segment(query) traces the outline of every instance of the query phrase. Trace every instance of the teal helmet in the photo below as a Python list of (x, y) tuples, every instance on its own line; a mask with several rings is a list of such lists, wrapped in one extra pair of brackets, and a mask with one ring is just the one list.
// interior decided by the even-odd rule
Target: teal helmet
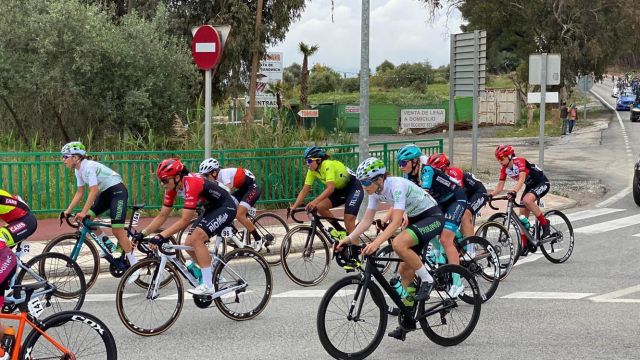
[(86, 153), (86, 149), (84, 145), (80, 142), (78, 141), (73, 141), (75, 142), (70, 142), (64, 145), (61, 150), (61, 154), (64, 155), (85, 155)]
[(326, 155), (325, 151), (321, 148), (317, 146), (311, 146), (306, 148), (303, 155), (305, 159), (316, 158), (321, 158), (325, 156)]
[(397, 156), (397, 161), (408, 160), (419, 158), (422, 154), (421, 150), (414, 144), (408, 144), (403, 147), (398, 151)]
[(358, 167), (356, 171), (356, 178), (361, 181), (365, 180), (371, 180), (386, 173), (386, 168), (383, 162), (379, 159), (374, 157), (370, 157), (363, 161)]

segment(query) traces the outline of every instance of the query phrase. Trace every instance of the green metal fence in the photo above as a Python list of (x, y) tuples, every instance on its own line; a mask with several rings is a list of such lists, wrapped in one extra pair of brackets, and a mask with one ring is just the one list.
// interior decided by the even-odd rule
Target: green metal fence
[[(75, 178), (73, 171), (64, 167), (59, 153), (44, 152), (38, 153), (0, 153), (0, 187), (12, 193), (21, 195), (36, 213), (56, 213), (66, 208), (76, 190)], [(294, 200), (302, 186), (306, 172), (306, 166), (302, 158), (303, 147), (282, 149), (278, 148), (220, 150), (211, 153), (226, 167), (241, 166), (251, 170), (256, 176), (262, 192), (259, 204), (275, 206), (284, 205)], [(129, 203), (147, 203), (147, 208), (156, 209), (161, 207), (163, 195), (162, 189), (154, 174), (157, 164), (163, 159), (169, 157), (180, 157), (188, 168), (195, 171), (202, 159), (203, 150), (190, 150), (188, 151), (158, 151), (112, 152), (92, 153), (92, 157), (120, 173), (129, 192)], [(370, 155), (382, 158), (392, 174), (399, 175), (399, 170), (396, 164), (396, 154), (398, 149), (408, 142), (402, 141), (370, 143)], [(341, 161), (354, 170), (358, 164), (358, 144), (326, 146), (325, 148), (331, 157)], [(429, 139), (414, 141), (426, 154), (443, 151), (443, 139)], [(320, 185), (314, 187), (314, 195), (321, 191)]]

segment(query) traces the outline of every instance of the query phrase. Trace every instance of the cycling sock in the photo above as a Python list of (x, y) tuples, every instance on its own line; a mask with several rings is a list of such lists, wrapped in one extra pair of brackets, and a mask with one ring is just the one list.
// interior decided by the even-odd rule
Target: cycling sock
[(252, 231), (251, 234), (253, 236), (254, 240), (259, 241), (261, 240), (261, 236), (260, 235), (257, 231), (257, 229), (256, 229)]
[(340, 231), (346, 231), (344, 227), (336, 220), (330, 220), (329, 223), (333, 226), (335, 230)]
[(211, 288), (213, 287), (212, 280), (212, 268), (209, 266), (201, 269), (203, 282), (207, 287)]
[(135, 265), (138, 261), (136, 257), (133, 254), (133, 252), (128, 252), (130, 253), (126, 253), (126, 258), (128, 259), (129, 263), (131, 266)]
[(540, 223), (541, 225), (545, 225), (549, 222), (548, 221), (544, 216), (545, 215), (541, 213), (540, 215), (536, 216), (536, 217)]
[(426, 267), (422, 266), (419, 270), (416, 271), (416, 273), (420, 278), (423, 282), (424, 281), (431, 283), (433, 282), (433, 278), (432, 277), (429, 273)]
[(521, 234), (521, 242), (523, 247), (526, 247), (528, 242), (527, 236), (525, 234)]

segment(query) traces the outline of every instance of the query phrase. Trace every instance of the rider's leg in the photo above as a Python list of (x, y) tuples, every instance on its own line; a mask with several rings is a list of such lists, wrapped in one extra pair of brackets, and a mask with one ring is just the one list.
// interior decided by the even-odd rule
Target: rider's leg
[(416, 292), (416, 300), (426, 300), (429, 296), (432, 287), (433, 279), (416, 251), (422, 251), (424, 244), (420, 245), (420, 241), (415, 235), (413, 231), (403, 231), (393, 240), (392, 245), (394, 250), (403, 261), (406, 266), (401, 270), (402, 286), (407, 288), (409, 284), (414, 278), (414, 274), (418, 276), (421, 280), (420, 288)]
[(447, 228), (444, 228), (440, 236), (440, 241), (444, 248), (447, 256), (448, 263), (458, 265), (460, 264), (459, 257), (459, 253), (454, 243), (455, 239), (455, 232)]
[(193, 247), (193, 251), (188, 251), (189, 254), (196, 263), (202, 270), (203, 281), (206, 286), (210, 288), (213, 287), (212, 280), (211, 256), (208, 248), (205, 243), (209, 238), (209, 235), (202, 229), (196, 226), (188, 236), (185, 242), (185, 245)]
[(461, 230), (462, 234), (466, 237), (474, 235), (473, 215), (471, 211), (468, 209), (466, 209), (462, 218), (461, 223)]
[[(328, 198), (321, 201), (317, 206), (318, 214), (324, 217), (332, 217), (334, 216), (330, 210), (334, 205), (332, 201)], [(346, 231), (340, 222), (336, 220), (329, 220), (329, 223), (333, 226), (335, 230), (340, 231)]]
[[(528, 209), (532, 211), (536, 217), (542, 228), (542, 237), (548, 237), (550, 232), (549, 222), (544, 216), (544, 214), (538, 206), (537, 201), (538, 198), (535, 192), (539, 187), (532, 189), (532, 192), (529, 192), (524, 195), (522, 201)], [(544, 185), (540, 187), (546, 187), (548, 189), (549, 186)]]
[[(520, 237), (521, 235), (521, 241), (523, 252), (527, 253), (524, 250), (526, 249), (528, 241), (524, 227), (523, 229), (522, 227)], [(525, 207), (526, 208), (520, 208), (519, 215), (524, 217), (528, 219), (530, 212), (530, 210)]]
[(254, 240), (258, 241), (260, 240), (260, 236), (257, 232), (255, 227), (251, 221), (249, 220), (247, 216), (250, 205), (244, 202), (241, 202), (237, 209), (236, 219), (243, 225), (247, 232), (253, 235)]

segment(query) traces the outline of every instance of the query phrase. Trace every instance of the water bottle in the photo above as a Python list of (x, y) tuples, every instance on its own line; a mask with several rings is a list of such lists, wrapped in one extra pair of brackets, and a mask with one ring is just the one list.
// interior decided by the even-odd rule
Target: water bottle
[(110, 241), (108, 235), (107, 236), (104, 232), (100, 231), (100, 233), (96, 234), (98, 238), (105, 246), (111, 252), (113, 252), (114, 251), (116, 246)]
[(188, 260), (185, 264), (189, 272), (198, 280), (199, 284), (203, 283), (202, 282), (202, 272), (200, 268), (194, 263), (190, 260)]
[(402, 300), (404, 305), (410, 307), (414, 305), (416, 289), (416, 285), (413, 281), (407, 286), (407, 290), (408, 296), (404, 299)]
[(524, 225), (525, 229), (525, 230), (529, 230), (530, 226), (530, 223), (528, 218), (523, 215), (520, 215), (519, 218), (520, 222)]
[(5, 352), (5, 357), (6, 355), (8, 360), (10, 354), (13, 349), (13, 348), (15, 341), (15, 330), (11, 327), (7, 327), (4, 329), (4, 333), (2, 339), (0, 340), (0, 344), (2, 348)]
[(407, 290), (403, 287), (401, 283), (399, 278), (395, 277), (397, 278), (393, 278), (390, 282), (390, 284), (392, 287), (401, 298), (403, 300), (407, 298), (408, 294)]

